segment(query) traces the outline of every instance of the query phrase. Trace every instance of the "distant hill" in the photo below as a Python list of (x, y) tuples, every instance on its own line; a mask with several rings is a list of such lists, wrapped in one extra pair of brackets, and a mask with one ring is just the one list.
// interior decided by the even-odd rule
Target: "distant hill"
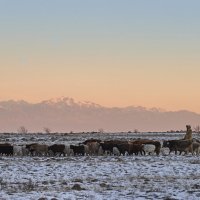
[(193, 126), (200, 124), (200, 114), (184, 110), (173, 112), (164, 111), (156, 108), (150, 109), (142, 107), (136, 107), (132, 106), (123, 108), (114, 107), (112, 108), (104, 107), (94, 103), (88, 102), (77, 102), (70, 98), (59, 98), (59, 99), (44, 101), (36, 104), (32, 104), (24, 101), (12, 101), (14, 100), (0, 102), (0, 132), (16, 132), (20, 126), (24, 126), (31, 132), (42, 132), (44, 127), (50, 128), (53, 132), (86, 131), (96, 131), (101, 128), (107, 131), (132, 131), (136, 129), (140, 131), (157, 131), (178, 130), (185, 129), (185, 124), (190, 124)]

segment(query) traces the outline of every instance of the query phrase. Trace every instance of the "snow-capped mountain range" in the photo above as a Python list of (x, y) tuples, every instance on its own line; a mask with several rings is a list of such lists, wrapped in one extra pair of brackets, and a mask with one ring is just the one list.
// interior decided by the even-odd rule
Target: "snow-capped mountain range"
[(157, 131), (180, 130), (184, 130), (187, 123), (195, 126), (200, 124), (200, 114), (184, 110), (173, 112), (161, 110), (156, 108), (148, 109), (144, 107), (136, 107), (132, 106), (121, 108), (116, 107), (110, 108), (106, 107), (90, 102), (78, 102), (71, 98), (63, 97), (62, 98), (46, 100), (39, 103), (33, 104), (22, 100), (20, 101), (9, 100), (0, 102), (0, 132), (16, 132), (20, 126), (24, 126), (31, 132), (42, 132), (44, 127), (47, 127), (54, 132), (67, 132), (72, 131), (76, 132), (85, 131), (97, 131), (101, 128), (108, 132), (121, 131), (132, 131), (136, 129), (140, 131)]

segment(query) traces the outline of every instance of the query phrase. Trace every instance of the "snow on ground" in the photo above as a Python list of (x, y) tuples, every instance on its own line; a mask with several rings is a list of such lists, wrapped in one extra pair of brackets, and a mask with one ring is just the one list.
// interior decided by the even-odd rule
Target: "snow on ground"
[(56, 198), (57, 199), (200, 199), (200, 169), (199, 171), (200, 161), (199, 157), (187, 156), (173, 156), (125, 156), (115, 157), (111, 156), (89, 157), (64, 157), (60, 158), (30, 157), (16, 157), (12, 158), (3, 157), (0, 161), (0, 185), (1, 189), (0, 194), (1, 199), (13, 199), (17, 200), (34, 199), (38, 199), (44, 197), (48, 199)]
[[(182, 156), (172, 154), (168, 156), (114, 156), (99, 156), (93, 157), (89, 156), (79, 157), (7, 157), (0, 157), (0, 200), (25, 200), (30, 199), (34, 200), (41, 199), (53, 200), (53, 198), (59, 200), (72, 200), (81, 199), (94, 200), (137, 199), (193, 199), (200, 199), (200, 172), (199, 168), (200, 164), (200, 157), (190, 155)], [(69, 137), (66, 141), (70, 142)], [(77, 140), (83, 140), (83, 137)], [(21, 139), (18, 143), (22, 142)], [(38, 142), (42, 140), (38, 139)]]

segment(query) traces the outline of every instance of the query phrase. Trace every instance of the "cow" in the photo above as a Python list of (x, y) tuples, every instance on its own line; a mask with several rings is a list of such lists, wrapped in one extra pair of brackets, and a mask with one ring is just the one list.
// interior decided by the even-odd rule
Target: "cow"
[(143, 149), (146, 155), (146, 153), (149, 155), (153, 154), (155, 151), (155, 147), (156, 149), (155, 145), (151, 144), (144, 144)]
[(30, 152), (26, 147), (27, 146), (22, 146), (22, 156), (28, 156)]
[(84, 146), (88, 146), (85, 148), (89, 147), (88, 148), (87, 150), (89, 155), (98, 155), (98, 153), (100, 145), (98, 142), (93, 141), (91, 142), (86, 142), (88, 143)]
[(48, 145), (44, 144), (33, 144), (35, 145), (31, 145), (29, 149), (31, 152), (36, 152), (34, 153), (38, 156), (43, 156), (43, 155), (47, 156), (48, 154)]
[(140, 140), (136, 140), (130, 141), (134, 144), (150, 144), (155, 145), (155, 151), (156, 155), (159, 155), (160, 153), (161, 147), (161, 143), (159, 141), (144, 139), (138, 139)]
[(108, 151), (109, 152), (112, 154), (114, 153), (113, 150), (115, 146), (118, 150), (119, 150), (120, 154), (125, 155), (128, 153), (130, 155), (134, 154), (137, 155), (139, 154), (137, 153), (143, 154), (143, 146), (140, 144), (133, 144), (132, 142), (126, 141), (116, 140), (112, 140), (110, 141), (105, 141), (100, 143), (100, 145), (103, 151), (104, 152)]
[(169, 155), (169, 151), (170, 151), (168, 147), (162, 147), (161, 149), (161, 153), (164, 157), (165, 156)]
[(197, 138), (193, 138), (192, 141), (195, 142), (200, 143), (200, 140), (196, 139)]
[(98, 155), (101, 156), (105, 155), (104, 154), (104, 152), (102, 146), (100, 146), (98, 151)]
[(121, 155), (119, 149), (117, 147), (113, 147), (113, 155), (116, 156), (120, 156)]
[(131, 142), (129, 142), (129, 153), (128, 151), (129, 155), (136, 154), (134, 155), (138, 155), (140, 152), (141, 155), (145, 155), (144, 146), (143, 144), (135, 144)]
[[(30, 143), (32, 144), (27, 144), (25, 147), (25, 148), (28, 152), (28, 154), (31, 154), (29, 155), (33, 156), (35, 152), (33, 151), (35, 150), (30, 147), (38, 144), (36, 143)], [(24, 151), (25, 153), (25, 150)]]
[(22, 150), (22, 146), (16, 145), (14, 145), (13, 148), (13, 155), (18, 156), (22, 156), (23, 154)]
[(116, 146), (119, 151), (121, 153), (119, 154), (126, 155), (126, 153), (130, 154), (130, 145), (132, 145), (127, 142), (121, 142), (123, 143), (119, 143), (115, 144), (115, 148)]
[(107, 152), (107, 153), (112, 154), (113, 154), (113, 147), (117, 147), (119, 149), (120, 153), (124, 154), (125, 153), (122, 146), (124, 145), (122, 144), (126, 144), (128, 143), (127, 141), (115, 140), (107, 140), (109, 141), (100, 142), (100, 149), (102, 150), (103, 154)]
[(65, 147), (64, 151), (65, 155), (69, 156), (73, 154), (73, 150), (71, 148), (70, 150), (70, 145), (65, 145)]
[(100, 148), (103, 154), (107, 152), (110, 152), (108, 153), (113, 154), (113, 147), (115, 147), (112, 143), (108, 141), (103, 141), (105, 142), (100, 142)]
[(181, 153), (179, 154), (180, 156), (182, 152), (185, 152), (186, 155), (189, 151), (191, 151), (193, 155), (193, 149), (192, 140), (167, 140), (169, 141), (164, 141), (163, 143), (163, 147), (168, 147), (170, 151), (169, 150), (169, 154), (174, 151), (175, 151), (175, 153), (176, 155), (178, 150)]
[[(193, 142), (193, 154), (196, 153), (196, 155), (199, 155), (200, 151), (200, 143), (196, 142)], [(192, 153), (191, 150), (190, 152)]]
[(85, 154), (85, 146), (83, 145), (70, 145), (70, 149), (72, 149), (75, 156), (76, 155), (80, 155), (84, 156)]
[(65, 153), (66, 149), (64, 148), (66, 148), (64, 144), (54, 144), (48, 147), (48, 151), (53, 153), (53, 154), (55, 157), (58, 153), (59, 155), (60, 157), (63, 153), (63, 156), (65, 156)]
[(4, 144), (0, 144), (0, 153), (1, 155), (12, 156), (13, 154), (13, 146), (11, 144), (5, 143)]

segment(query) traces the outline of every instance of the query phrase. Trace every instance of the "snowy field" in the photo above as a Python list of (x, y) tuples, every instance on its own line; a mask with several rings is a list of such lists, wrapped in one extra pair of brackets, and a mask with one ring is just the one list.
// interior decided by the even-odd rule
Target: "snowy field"
[[(0, 157), (0, 200), (6, 199), (20, 200), (31, 199), (35, 200), (39, 199), (43, 200), (86, 199), (92, 200), (137, 199), (163, 199), (167, 200), (174, 199), (200, 199), (200, 157), (190, 155), (182, 156), (172, 154), (169, 156), (158, 156), (154, 155), (150, 156), (98, 156), (94, 157), (89, 156), (77, 157), (73, 156), (67, 157)], [(102, 136), (98, 134), (72, 135), (44, 135), (42, 134), (38, 135), (28, 134), (30, 135), (2, 134), (0, 136), (1, 142), (8, 142), (14, 144), (28, 143), (33, 141), (51, 143), (55, 142), (72, 143), (77, 143), (93, 137), (94, 138), (111, 139), (120, 138), (145, 138), (161, 140), (166, 139), (182, 138), (182, 134), (175, 134), (169, 137), (169, 134), (154, 134), (149, 136), (149, 134), (117, 134), (115, 138), (112, 133)]]

